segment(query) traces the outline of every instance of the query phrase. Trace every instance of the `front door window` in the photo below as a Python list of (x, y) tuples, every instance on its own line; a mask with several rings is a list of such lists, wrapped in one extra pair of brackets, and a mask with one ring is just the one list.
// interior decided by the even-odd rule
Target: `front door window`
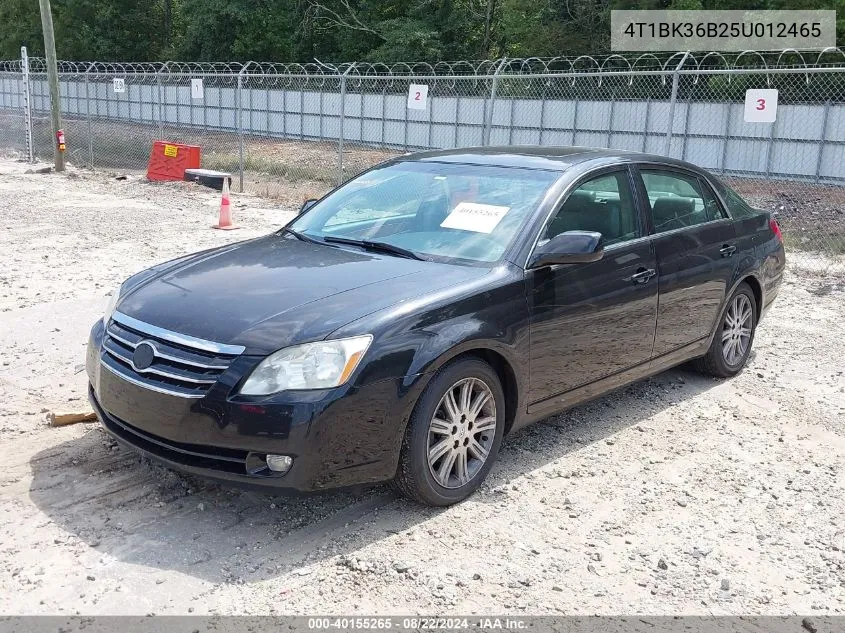
[(549, 239), (563, 232), (573, 230), (601, 232), (606, 246), (629, 240), (639, 236), (639, 224), (627, 173), (622, 171), (595, 177), (582, 184), (568, 196), (547, 228), (544, 239)]

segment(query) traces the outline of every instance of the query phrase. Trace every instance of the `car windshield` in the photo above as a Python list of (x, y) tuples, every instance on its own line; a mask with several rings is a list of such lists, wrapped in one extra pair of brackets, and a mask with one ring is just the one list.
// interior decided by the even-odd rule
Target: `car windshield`
[(468, 260), (472, 262), (493, 262), (499, 260), (541, 200), (545, 192), (560, 174), (556, 172), (489, 166), (419, 162), (404, 162), (372, 170), (346, 184), (315, 205), (293, 223), (290, 228), (313, 239), (340, 238), (388, 244), (426, 258), (442, 260)]

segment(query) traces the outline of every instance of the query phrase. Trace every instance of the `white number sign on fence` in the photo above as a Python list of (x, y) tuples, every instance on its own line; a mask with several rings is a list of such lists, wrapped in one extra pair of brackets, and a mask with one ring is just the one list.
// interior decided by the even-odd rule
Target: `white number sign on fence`
[(745, 122), (752, 122), (773, 123), (776, 119), (778, 100), (778, 89), (750, 89), (746, 91), (744, 114), (744, 118)]
[(125, 78), (113, 78), (113, 91), (116, 93), (125, 93)]
[(422, 84), (415, 84), (411, 83), (409, 87), (407, 106), (408, 109), (425, 110), (427, 106), (428, 85)]
[(191, 78), (191, 93), (192, 99), (204, 99), (204, 93), (203, 78)]

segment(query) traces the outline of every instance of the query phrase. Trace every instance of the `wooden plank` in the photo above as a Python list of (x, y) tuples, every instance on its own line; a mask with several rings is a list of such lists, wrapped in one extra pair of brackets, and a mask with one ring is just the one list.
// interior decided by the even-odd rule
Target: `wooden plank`
[(59, 414), (52, 412), (48, 413), (48, 421), (50, 426), (59, 427), (79, 423), (93, 422), (97, 421), (97, 415), (93, 412), (60, 414)]

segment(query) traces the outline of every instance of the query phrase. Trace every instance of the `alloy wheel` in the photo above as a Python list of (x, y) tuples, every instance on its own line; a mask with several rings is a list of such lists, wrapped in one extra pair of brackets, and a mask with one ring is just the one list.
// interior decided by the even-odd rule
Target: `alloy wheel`
[(725, 317), (722, 333), (722, 351), (724, 359), (731, 366), (737, 365), (743, 358), (748, 349), (751, 340), (753, 312), (751, 301), (745, 294), (739, 293), (733, 300)]
[(459, 488), (471, 481), (488, 459), (495, 438), (497, 421), (495, 400), (491, 389), (485, 382), (477, 378), (465, 378), (452, 385), (439, 401), (429, 425), (427, 455), (429, 468), (432, 475), (439, 485), (452, 489)]

